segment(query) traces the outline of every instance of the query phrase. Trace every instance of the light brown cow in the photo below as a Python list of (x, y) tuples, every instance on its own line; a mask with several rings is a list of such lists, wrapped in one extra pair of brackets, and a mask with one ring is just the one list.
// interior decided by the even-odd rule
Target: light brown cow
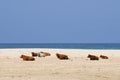
[(90, 53), (87, 57), (91, 59), (89, 60), (99, 60), (99, 57), (94, 55), (90, 55)]
[(104, 59), (108, 59), (108, 57), (103, 55), (100, 55), (100, 58)]
[(56, 53), (57, 58), (61, 60), (68, 60), (69, 59), (67, 55), (63, 54)]
[(46, 56), (50, 56), (51, 54), (50, 53), (41, 51), (40, 54), (42, 54)]
[(30, 56), (22, 55), (19, 57), (23, 59), (23, 61), (35, 61), (35, 58)]
[(39, 52), (38, 53), (34, 52), (31, 52), (32, 56), (35, 57), (45, 57), (46, 55)]

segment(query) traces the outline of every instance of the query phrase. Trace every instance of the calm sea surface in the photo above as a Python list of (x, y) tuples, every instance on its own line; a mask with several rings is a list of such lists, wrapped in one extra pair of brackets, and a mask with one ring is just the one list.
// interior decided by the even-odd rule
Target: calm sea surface
[(36, 43), (34, 44), (0, 44), (0, 48), (51, 48), (66, 49), (120, 49), (120, 43), (114, 43), (116, 44), (112, 43), (81, 43), (83, 44), (80, 43), (76, 44), (78, 43), (73, 44), (75, 43), (37, 43), (39, 44)]

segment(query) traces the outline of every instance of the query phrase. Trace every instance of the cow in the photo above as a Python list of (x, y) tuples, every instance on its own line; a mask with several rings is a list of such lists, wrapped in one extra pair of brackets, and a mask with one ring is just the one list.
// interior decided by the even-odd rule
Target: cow
[(33, 57), (37, 57), (38, 55), (38, 53), (32, 52), (31, 53)]
[(69, 59), (67, 55), (63, 54), (56, 53), (57, 58), (61, 60), (68, 60)]
[(94, 57), (90, 57), (90, 60), (98, 60), (100, 59), (96, 56)]
[(108, 59), (108, 57), (103, 55), (100, 55), (100, 58), (104, 59)]
[(40, 54), (42, 54), (46, 56), (51, 56), (51, 54), (50, 53), (41, 51)]
[(35, 57), (45, 57), (46, 55), (42, 53), (38, 52), (39, 53), (31, 52), (32, 56)]
[(38, 53), (38, 57), (46, 57), (46, 55), (44, 54)]
[(35, 61), (35, 58), (30, 56), (22, 55), (19, 57), (23, 59), (23, 61)]
[(88, 58), (93, 57), (95, 57), (95, 55), (88, 54), (87, 58), (88, 56)]
[(90, 55), (90, 53), (87, 57), (91, 59), (89, 60), (99, 60), (99, 57), (94, 55)]

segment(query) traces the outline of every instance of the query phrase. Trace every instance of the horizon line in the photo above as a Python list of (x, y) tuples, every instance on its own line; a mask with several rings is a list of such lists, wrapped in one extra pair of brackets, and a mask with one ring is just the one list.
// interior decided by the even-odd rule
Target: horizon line
[(1, 44), (120, 44), (120, 43), (0, 43)]

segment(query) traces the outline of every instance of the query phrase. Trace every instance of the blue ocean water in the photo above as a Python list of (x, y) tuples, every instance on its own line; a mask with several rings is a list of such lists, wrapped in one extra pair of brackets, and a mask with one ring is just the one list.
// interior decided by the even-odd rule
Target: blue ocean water
[(66, 49), (120, 49), (120, 43), (37, 43), (39, 44), (35, 43), (36, 44), (31, 43), (27, 44), (29, 43), (25, 44), (21, 43), (23, 44), (20, 43), (14, 44), (16, 43), (11, 44), (3, 43), (5, 44), (0, 44), (0, 48), (51, 48)]

